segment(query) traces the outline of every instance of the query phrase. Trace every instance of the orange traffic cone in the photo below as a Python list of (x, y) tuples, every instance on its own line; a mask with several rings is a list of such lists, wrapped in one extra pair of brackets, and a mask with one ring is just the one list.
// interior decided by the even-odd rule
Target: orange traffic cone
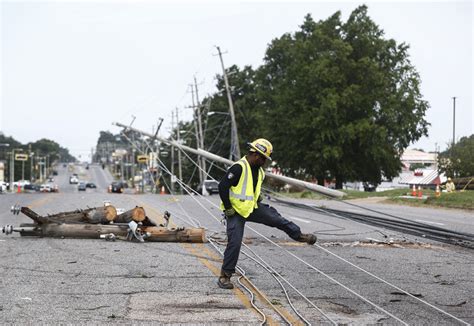
[(418, 197), (421, 198), (422, 196), (422, 190), (420, 185), (418, 188)]
[(436, 185), (435, 196), (436, 197), (440, 197), (440, 193), (441, 195), (440, 190), (440, 189), (439, 185)]
[(417, 195), (417, 193), (415, 185), (413, 185), (412, 190), (411, 196), (412, 195), (414, 197), (418, 196)]
[(165, 188), (163, 185), (161, 188), (160, 195), (164, 195), (166, 192), (165, 193)]
[(21, 186), (22, 185), (18, 184), (17, 191), (17, 193), (21, 193)]

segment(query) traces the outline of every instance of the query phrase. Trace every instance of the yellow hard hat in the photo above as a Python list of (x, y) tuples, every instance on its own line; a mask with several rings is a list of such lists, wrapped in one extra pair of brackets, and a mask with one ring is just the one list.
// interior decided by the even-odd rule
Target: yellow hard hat
[(272, 160), (271, 157), (273, 151), (273, 147), (271, 143), (267, 140), (262, 138), (259, 138), (250, 143), (246, 143), (250, 148), (251, 153), (252, 152), (257, 152), (261, 154), (267, 159)]

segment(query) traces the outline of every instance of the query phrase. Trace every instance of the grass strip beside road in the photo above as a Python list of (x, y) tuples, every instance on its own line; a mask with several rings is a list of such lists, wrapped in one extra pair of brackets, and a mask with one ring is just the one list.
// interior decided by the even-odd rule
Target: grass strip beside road
[[(407, 188), (375, 192), (368, 192), (349, 190), (343, 190), (346, 195), (342, 200), (360, 199), (369, 198), (386, 197), (385, 203), (395, 203), (405, 205), (421, 207), (438, 207), (459, 209), (474, 210), (474, 191), (469, 190), (463, 191), (457, 191), (453, 193), (449, 193), (441, 192), (440, 196), (436, 197), (435, 191), (431, 189), (422, 189), (423, 198), (399, 198), (402, 196), (411, 196), (411, 189)], [(316, 200), (326, 199), (323, 196), (309, 191), (303, 191), (305, 192), (283, 193), (282, 196), (294, 198), (307, 198)]]
[(411, 199), (395, 197), (389, 198), (388, 201), (400, 204), (412, 205), (413, 206), (427, 206), (449, 208), (461, 209), (470, 210), (474, 210), (474, 191), (469, 191), (449, 193), (443, 193), (438, 197), (436, 197), (433, 191), (426, 191), (429, 193), (423, 193), (429, 196), (425, 199)]

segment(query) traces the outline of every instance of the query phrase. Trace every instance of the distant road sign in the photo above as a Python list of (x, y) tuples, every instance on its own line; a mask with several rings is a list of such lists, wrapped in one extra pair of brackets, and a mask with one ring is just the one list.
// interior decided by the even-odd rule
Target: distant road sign
[(27, 161), (28, 159), (28, 155), (26, 154), (15, 154), (15, 160), (20, 161)]
[(137, 162), (142, 163), (146, 163), (148, 160), (148, 156), (146, 155), (138, 155), (137, 158)]

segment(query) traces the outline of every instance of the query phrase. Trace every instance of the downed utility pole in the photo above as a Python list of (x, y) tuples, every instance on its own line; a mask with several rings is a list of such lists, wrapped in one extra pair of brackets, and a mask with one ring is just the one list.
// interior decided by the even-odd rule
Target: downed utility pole
[[(137, 206), (137, 207), (118, 215), (114, 221), (114, 223), (129, 223), (132, 221), (139, 223), (142, 223), (143, 226), (155, 226), (156, 224), (149, 219), (146, 215), (145, 210), (141, 207)], [(165, 212), (165, 216), (166, 214), (168, 212)]]
[[(289, 177), (274, 174), (270, 172), (265, 172), (266, 176), (273, 179), (281, 181), (288, 184), (302, 188), (322, 194), (331, 197), (336, 198), (340, 198), (344, 196), (343, 192), (325, 187), (319, 185), (304, 181)], [(162, 138), (157, 137), (157, 139), (164, 143), (181, 149), (199, 156), (205, 157), (211, 160), (219, 162), (228, 165), (234, 164), (234, 162), (228, 159), (224, 158), (212, 153), (206, 151), (200, 148), (196, 149)], [(112, 124), (122, 128), (128, 129), (141, 134), (145, 136), (152, 137), (153, 135), (143, 131), (128, 126), (120, 123), (116, 122)]]
[(39, 224), (49, 223), (54, 222), (58, 223), (77, 222), (82, 222), (94, 224), (104, 224), (109, 223), (114, 220), (117, 216), (117, 212), (115, 207), (110, 205), (108, 206), (99, 207), (93, 208), (89, 208), (81, 210), (77, 210), (69, 212), (62, 212), (57, 214), (49, 215), (43, 217), (33, 211), (27, 207), (21, 207), (21, 212), (29, 217)]
[[(108, 206), (79, 210), (44, 216), (40, 215), (27, 207), (21, 207), (20, 211), (24, 214), (32, 219), (35, 223), (22, 223), (18, 228), (11, 225), (7, 225), (2, 228), (2, 232), (7, 235), (17, 232), (22, 236), (52, 237), (55, 238), (80, 238), (97, 239), (102, 238), (109, 239), (121, 239), (157, 242), (184, 242), (203, 243), (207, 241), (204, 228), (167, 227), (171, 215), (167, 212), (164, 214), (165, 226), (158, 226), (150, 219), (146, 215), (143, 207), (136, 207), (117, 216), (116, 210), (113, 206), (109, 205)], [(121, 220), (126, 221), (130, 220), (130, 223), (118, 223), (109, 220), (108, 224), (99, 224), (98, 221), (105, 222), (107, 214), (115, 216), (114, 219), (119, 216)], [(16, 215), (16, 209), (12, 212)], [(141, 220), (138, 223), (134, 220)]]
[[(40, 237), (66, 238), (99, 239), (103, 235), (113, 234), (115, 238), (124, 239), (129, 236), (130, 228), (128, 224), (111, 224), (107, 225), (95, 224), (65, 224), (48, 223), (40, 225), (34, 224), (21, 224), (20, 227), (13, 227), (7, 226), (3, 228), (3, 232), (7, 234), (14, 232), (19, 232), (21, 236), (29, 237), (33, 236)], [(152, 242), (181, 242), (202, 243), (206, 242), (205, 231), (201, 228), (169, 228), (153, 226), (145, 226), (147, 227), (138, 226), (140, 232), (145, 235), (144, 240)]]

